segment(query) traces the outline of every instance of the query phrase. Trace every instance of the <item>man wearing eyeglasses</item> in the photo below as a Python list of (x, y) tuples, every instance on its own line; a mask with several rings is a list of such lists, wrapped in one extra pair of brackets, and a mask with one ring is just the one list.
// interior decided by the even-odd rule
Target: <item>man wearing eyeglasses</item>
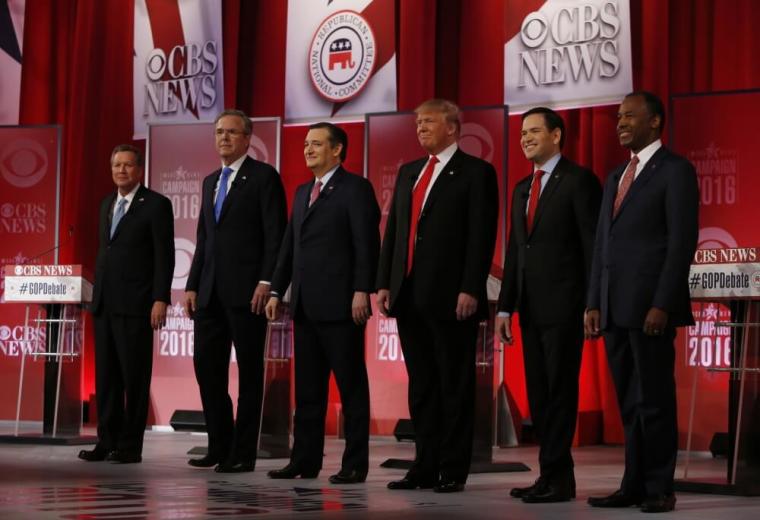
[[(196, 467), (215, 467), (215, 472), (230, 473), (253, 471), (256, 460), (263, 390), (263, 353), (267, 323), (264, 311), (279, 247), (286, 224), (286, 200), (280, 176), (274, 168), (247, 155), (252, 132), (251, 120), (240, 110), (224, 110), (215, 120), (215, 146), (223, 166), (206, 177), (203, 182), (202, 201), (197, 230), (197, 244), (186, 287), (185, 308), (194, 321), (194, 368), (200, 391), (208, 437), (208, 452), (205, 457), (188, 460), (190, 465)], [(233, 342), (235, 346), (239, 378), (239, 393), (236, 419), (228, 389), (229, 359)]]

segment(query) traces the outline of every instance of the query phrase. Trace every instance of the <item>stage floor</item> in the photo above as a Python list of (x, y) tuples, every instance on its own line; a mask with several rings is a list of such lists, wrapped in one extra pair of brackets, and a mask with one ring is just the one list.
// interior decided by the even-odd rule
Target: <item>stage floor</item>
[[(205, 436), (196, 434), (149, 432), (146, 437), (143, 464), (115, 465), (105, 462), (87, 463), (75, 457), (81, 447), (0, 444), (0, 519), (44, 520), (49, 519), (110, 520), (280, 517), (305, 519), (329, 517), (342, 518), (444, 519), (457, 518), (538, 520), (617, 519), (641, 518), (639, 509), (615, 510), (592, 509), (585, 503), (588, 495), (605, 494), (616, 489), (621, 475), (623, 454), (621, 447), (593, 446), (574, 450), (579, 499), (565, 504), (530, 505), (509, 497), (508, 490), (513, 486), (530, 484), (537, 476), (536, 465), (537, 447), (494, 449), (495, 461), (522, 461), (532, 468), (530, 472), (470, 475), (465, 492), (448, 495), (436, 494), (429, 490), (389, 491), (385, 483), (403, 476), (404, 471), (380, 468), (379, 464), (387, 458), (409, 458), (413, 456), (413, 445), (388, 438), (373, 438), (370, 446), (371, 466), (367, 482), (363, 484), (335, 486), (327, 478), (338, 470), (343, 442), (331, 437), (327, 439), (324, 468), (317, 480), (271, 480), (266, 477), (266, 471), (285, 465), (285, 459), (258, 460), (256, 472), (236, 475), (222, 475), (188, 466), (186, 452), (194, 446), (205, 445)], [(760, 514), (760, 498), (753, 498), (679, 493), (676, 511), (667, 517), (672, 519), (729, 520), (755, 520)], [(719, 476), (725, 472), (725, 461), (701, 455), (692, 461), (690, 476)], [(683, 453), (679, 462), (677, 477), (683, 476)]]

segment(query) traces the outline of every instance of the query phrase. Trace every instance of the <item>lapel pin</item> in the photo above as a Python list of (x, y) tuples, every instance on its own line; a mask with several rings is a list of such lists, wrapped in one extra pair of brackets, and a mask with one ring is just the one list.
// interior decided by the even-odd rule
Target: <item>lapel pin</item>
[(142, 197), (138, 199), (139, 202), (143, 202), (144, 201), (144, 197), (143, 199)]
[(454, 175), (455, 172), (452, 170), (447, 173), (450, 175)]
[(247, 178), (247, 176), (243, 176), (242, 179), (242, 180), (246, 180)]

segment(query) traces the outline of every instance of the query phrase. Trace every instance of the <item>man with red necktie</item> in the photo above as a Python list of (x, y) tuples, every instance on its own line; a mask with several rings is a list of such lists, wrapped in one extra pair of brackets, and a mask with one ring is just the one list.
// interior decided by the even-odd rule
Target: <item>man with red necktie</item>
[(387, 221), (378, 269), (378, 308), (384, 315), (396, 317), (400, 339), (409, 378), (409, 409), (415, 432), (416, 458), (405, 478), (387, 484), (390, 489), (434, 488), (437, 493), (463, 491), (469, 471), (473, 438), (475, 374), (475, 349), (479, 321), (487, 317), (486, 282), (493, 256), (498, 208), (498, 191), (495, 170), (491, 164), (463, 152), (457, 145), (460, 127), (460, 114), (457, 105), (445, 100), (432, 98), (416, 108), (417, 137), (427, 156), (400, 167)]
[(666, 512), (674, 509), (673, 481), (677, 451), (676, 393), (674, 375), (676, 327), (693, 324), (688, 283), (689, 269), (697, 243), (699, 194), (695, 168), (688, 160), (665, 149), (660, 140), (666, 117), (661, 99), (648, 92), (635, 92), (626, 96), (619, 108), (617, 130), (620, 144), (631, 151), (631, 159), (609, 175), (606, 182), (596, 235), (585, 323), (586, 337), (596, 337), (603, 333), (607, 355), (615, 386), (625, 433), (625, 470), (619, 490), (606, 497), (589, 497), (588, 502), (592, 507), (617, 508), (640, 506), (643, 512)]
[(526, 157), (533, 165), (533, 172), (514, 187), (511, 209), (511, 224), (496, 323), (496, 335), (504, 342), (512, 344), (511, 319), (516, 310), (519, 314), (525, 371), (531, 418), (540, 446), (539, 457), (540, 475), (532, 486), (512, 488), (510, 495), (529, 503), (561, 502), (575, 498), (575, 482), (571, 448), (575, 430), (578, 402), (578, 384), (583, 343), (583, 316), (596, 224), (601, 196), (601, 184), (592, 172), (568, 160), (560, 153), (566, 137), (563, 119), (553, 110), (537, 106), (522, 115), (521, 146)]

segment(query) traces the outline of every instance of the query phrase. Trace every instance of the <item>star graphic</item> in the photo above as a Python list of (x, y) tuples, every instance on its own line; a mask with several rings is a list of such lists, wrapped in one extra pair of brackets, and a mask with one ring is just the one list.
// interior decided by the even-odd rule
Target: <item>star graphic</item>
[(0, 48), (21, 65), (22, 58), (17, 36), (12, 20), (8, 3), (8, 0), (0, 0)]
[(708, 320), (716, 320), (718, 316), (718, 311), (717, 307), (713, 304), (709, 304), (704, 310), (704, 315), (703, 317)]
[(185, 313), (184, 308), (180, 303), (179, 301), (174, 305), (172, 306), (172, 310), (174, 311), (171, 313), (175, 316), (179, 317), (183, 317)]
[(23, 255), (21, 251), (19, 251), (16, 256), (13, 257), (13, 263), (16, 264), (22, 264), (27, 258)]
[(184, 180), (187, 178), (188, 170), (186, 170), (181, 164), (175, 171), (175, 175), (178, 180)]
[(707, 157), (710, 158), (718, 158), (720, 148), (716, 146), (714, 142), (711, 142), (706, 149)]

